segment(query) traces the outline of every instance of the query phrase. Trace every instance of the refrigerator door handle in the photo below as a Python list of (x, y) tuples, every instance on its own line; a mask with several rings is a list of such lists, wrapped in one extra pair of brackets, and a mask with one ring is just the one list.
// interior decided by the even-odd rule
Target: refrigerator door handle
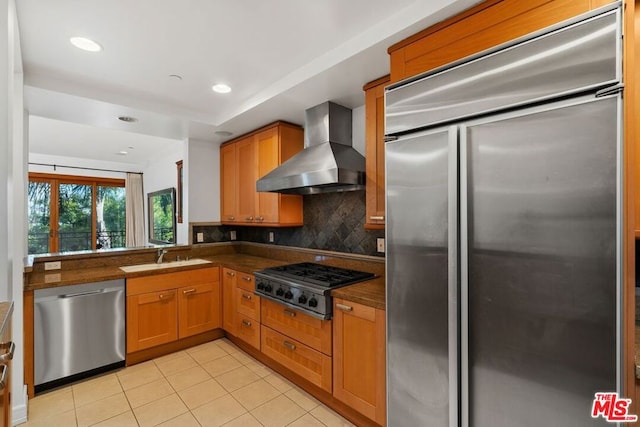
[(461, 420), (460, 427), (469, 427), (469, 315), (468, 311), (469, 307), (468, 258), (468, 207), (467, 198), (468, 194), (467, 157), (467, 126), (462, 124), (459, 128), (460, 182), (460, 212), (459, 216), (460, 244), (460, 354), (460, 401), (461, 405), (460, 412)]
[(459, 312), (458, 308), (459, 304), (458, 298), (459, 294), (459, 269), (458, 250), (459, 246), (458, 196), (458, 126), (449, 127), (448, 184), (448, 321), (449, 327), (448, 334), (449, 346), (449, 427), (459, 427), (458, 407), (452, 403), (459, 401), (459, 350), (458, 346), (459, 336)]

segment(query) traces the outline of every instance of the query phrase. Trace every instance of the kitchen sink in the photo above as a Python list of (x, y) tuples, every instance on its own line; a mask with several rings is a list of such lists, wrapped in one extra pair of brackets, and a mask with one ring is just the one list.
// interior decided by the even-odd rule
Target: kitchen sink
[(169, 268), (175, 268), (195, 265), (204, 264), (210, 264), (213, 262), (203, 259), (195, 258), (193, 259), (177, 261), (164, 262), (159, 264), (155, 263), (144, 264), (136, 265), (124, 266), (118, 267), (122, 270), (127, 273), (158, 270)]

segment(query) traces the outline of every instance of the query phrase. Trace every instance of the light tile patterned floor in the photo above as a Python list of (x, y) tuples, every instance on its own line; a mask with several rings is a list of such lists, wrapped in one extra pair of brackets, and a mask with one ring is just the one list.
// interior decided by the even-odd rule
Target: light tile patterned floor
[(171, 426), (180, 427), (216, 426), (237, 427), (263, 426), (270, 427), (288, 426), (297, 427), (340, 427), (353, 425), (278, 374), (246, 354), (226, 339), (221, 339), (165, 356), (112, 373), (42, 394), (29, 401), (29, 421), (21, 426), (70, 427), (98, 426), (103, 427)]

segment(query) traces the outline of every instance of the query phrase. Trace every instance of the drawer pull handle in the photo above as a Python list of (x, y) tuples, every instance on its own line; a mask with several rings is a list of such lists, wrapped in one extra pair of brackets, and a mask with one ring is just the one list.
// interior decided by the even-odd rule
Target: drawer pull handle
[(294, 351), (296, 348), (295, 344), (293, 344), (287, 341), (284, 341), (282, 345), (290, 350)]
[(251, 327), (252, 323), (251, 322), (246, 320), (242, 320), (242, 325), (246, 326), (247, 327)]
[(194, 288), (186, 290), (183, 291), (184, 296), (185, 295), (190, 294), (196, 292), (196, 289)]
[(247, 300), (251, 300), (252, 299), (252, 295), (243, 293), (242, 295), (242, 299), (243, 298)]
[(7, 362), (12, 360), (15, 352), (15, 344), (14, 342), (10, 342), (8, 343), (4, 343), (0, 344), (0, 349), (3, 350), (8, 349), (4, 353), (0, 355), (0, 363), (7, 363)]
[(353, 311), (353, 307), (346, 305), (338, 303), (336, 303), (336, 308), (337, 308), (341, 310), (346, 312), (350, 312)]
[(377, 220), (381, 221), (385, 219), (385, 217), (383, 216), (370, 216), (369, 218), (372, 220)]
[(227, 271), (226, 274), (231, 277), (234, 277), (235, 275), (235, 273), (230, 271)]
[(242, 279), (248, 282), (252, 281), (251, 280), (251, 277), (247, 276), (243, 276)]
[(0, 392), (4, 391), (7, 385), (7, 376), (8, 366), (6, 365), (2, 365), (2, 372), (0, 375)]
[(160, 300), (169, 299), (170, 299), (174, 296), (173, 295), (172, 293), (168, 294), (160, 294), (159, 297)]
[(283, 311), (285, 315), (289, 316), (290, 317), (295, 317), (296, 315), (296, 313), (295, 312), (288, 309), (284, 309)]

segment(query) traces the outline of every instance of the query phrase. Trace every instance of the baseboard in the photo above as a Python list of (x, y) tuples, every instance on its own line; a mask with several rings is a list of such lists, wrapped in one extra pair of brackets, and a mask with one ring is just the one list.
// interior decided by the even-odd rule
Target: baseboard
[(23, 423), (27, 421), (28, 396), (27, 395), (27, 386), (25, 385), (23, 389), (23, 397), (22, 401), (26, 403), (19, 405), (14, 405), (12, 408), (12, 426), (15, 426), (19, 424)]

